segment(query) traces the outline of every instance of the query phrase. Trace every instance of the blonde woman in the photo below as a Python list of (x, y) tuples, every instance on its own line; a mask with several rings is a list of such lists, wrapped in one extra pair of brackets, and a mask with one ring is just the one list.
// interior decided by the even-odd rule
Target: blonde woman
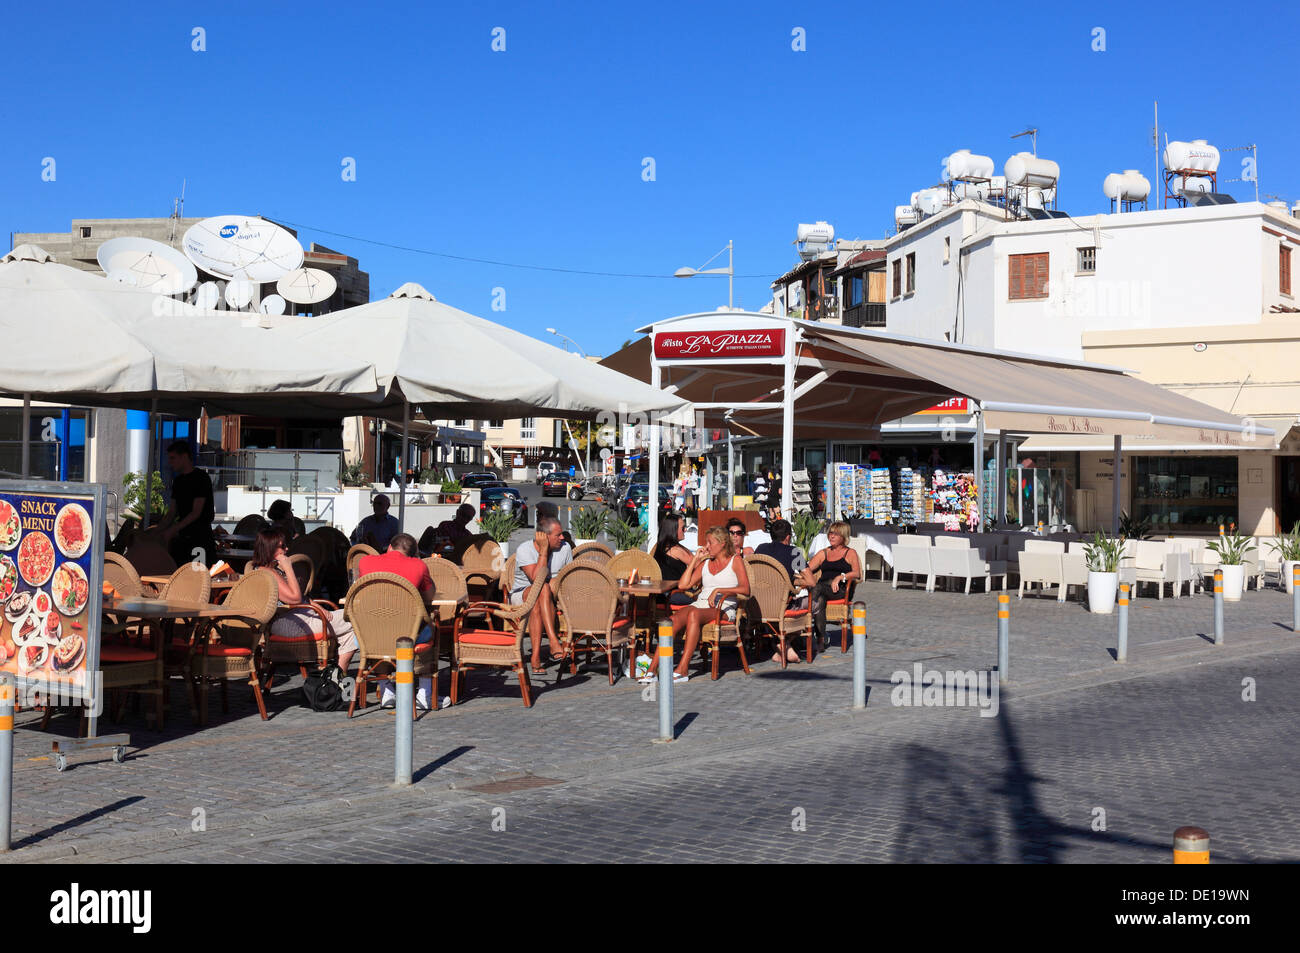
[[(720, 608), (725, 619), (734, 621), (740, 597), (750, 595), (750, 585), (742, 556), (735, 551), (727, 530), (720, 526), (709, 529), (703, 545), (694, 555), (677, 584), (677, 590), (686, 591), (698, 584), (702, 586), (699, 596), (691, 604), (676, 609), (673, 614), (674, 638), (685, 632), (684, 650), (673, 676), (674, 683), (687, 682), (689, 664), (699, 643), (703, 626), (716, 620)], [(657, 655), (649, 673), (641, 681), (654, 681), (658, 659)]]
[(848, 546), (850, 527), (845, 521), (834, 521), (827, 527), (827, 535), (829, 546), (812, 556), (807, 567), (800, 575), (799, 584), (807, 587), (810, 591), (814, 622), (815, 635), (824, 651), (826, 645), (826, 602), (842, 599), (852, 583), (863, 578), (858, 554)]

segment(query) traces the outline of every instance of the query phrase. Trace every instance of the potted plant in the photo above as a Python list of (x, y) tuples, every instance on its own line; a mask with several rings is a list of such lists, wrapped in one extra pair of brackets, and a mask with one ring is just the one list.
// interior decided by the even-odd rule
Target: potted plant
[(427, 491), (436, 493), (441, 491), (442, 485), (440, 482), (439, 474), (435, 468), (427, 467), (420, 471), (419, 479), (422, 489)]
[(344, 466), (340, 475), (342, 485), (349, 487), (363, 487), (369, 484), (362, 461), (358, 460)]
[(610, 526), (610, 514), (608, 510), (589, 507), (581, 507), (572, 513), (570, 527), (576, 545), (594, 541), (602, 532), (606, 532)]
[(1254, 538), (1231, 533), (1207, 544), (1207, 548), (1218, 554), (1223, 578), (1223, 596), (1226, 601), (1240, 601), (1244, 588), (1247, 554), (1254, 546)]
[(152, 491), (146, 500), (144, 473), (128, 472), (123, 478), (124, 491), (122, 501), (128, 515), (132, 515), (142, 520), (146, 507), (150, 510), (151, 524), (156, 526), (169, 509), (165, 497), (165, 486), (162, 475), (156, 469), (152, 475)]
[(793, 543), (802, 553), (806, 562), (811, 558), (809, 551), (818, 534), (822, 531), (822, 521), (817, 518), (809, 511), (799, 511), (794, 514), (792, 522)]
[(1293, 590), (1293, 576), (1294, 566), (1300, 562), (1300, 522), (1293, 525), (1291, 532), (1280, 536), (1271, 544), (1280, 557), (1284, 588), (1287, 593), (1291, 594)]
[(615, 544), (616, 551), (621, 552), (629, 550), (642, 548), (649, 539), (649, 532), (638, 524), (630, 524), (620, 519), (614, 519), (608, 524), (607, 534)]
[(1124, 546), (1123, 538), (1108, 537), (1097, 531), (1092, 542), (1084, 546), (1085, 561), (1088, 571), (1088, 596), (1090, 613), (1109, 614), (1114, 611), (1118, 586), (1118, 572)]
[(509, 556), (509, 540), (515, 530), (521, 528), (523, 524), (514, 513), (501, 510), (493, 510), (480, 516), (479, 521), (480, 531), (498, 543), (503, 559)]
[(440, 502), (445, 503), (461, 503), (462, 487), (458, 480), (452, 479), (441, 484), (440, 495)]

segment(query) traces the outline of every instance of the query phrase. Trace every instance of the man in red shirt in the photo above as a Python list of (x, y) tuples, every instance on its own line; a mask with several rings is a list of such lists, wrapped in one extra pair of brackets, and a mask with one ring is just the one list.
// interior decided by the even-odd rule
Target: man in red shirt
[[(360, 575), (383, 572), (396, 574), (408, 580), (426, 598), (434, 593), (434, 585), (425, 563), (417, 557), (417, 542), (411, 534), (400, 533), (393, 536), (385, 553), (366, 556), (361, 559), (359, 566)], [(428, 708), (433, 694), (433, 679), (424, 676), (421, 680), (416, 696), (417, 707)], [(385, 679), (380, 681), (382, 707), (391, 707), (395, 701), (395, 693), (389, 680)], [(432, 629), (426, 624), (421, 630), (416, 640), (417, 645), (429, 642), (433, 639)]]

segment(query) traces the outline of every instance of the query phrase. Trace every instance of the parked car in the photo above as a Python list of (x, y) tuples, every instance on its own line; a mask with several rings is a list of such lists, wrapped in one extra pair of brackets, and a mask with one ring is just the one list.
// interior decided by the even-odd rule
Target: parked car
[(500, 478), (494, 473), (481, 471), (467, 474), (461, 478), (460, 483), (463, 488), (476, 488), (488, 484), (500, 482)]
[[(649, 488), (647, 483), (632, 483), (617, 503), (616, 511), (619, 517), (630, 523), (636, 521), (638, 508), (646, 503), (649, 497)], [(659, 517), (666, 515), (673, 511), (673, 501), (669, 494), (667, 486), (660, 486), (658, 494), (659, 498)]]
[(504, 486), (482, 487), (480, 495), (479, 516), (498, 510), (514, 513), (523, 525), (528, 525), (528, 507), (522, 496), (518, 490)]
[(581, 490), (581, 484), (568, 478), (567, 474), (556, 473), (546, 478), (542, 484), (542, 496), (570, 496), (572, 490)]
[(537, 473), (536, 482), (538, 486), (542, 485), (545, 479), (557, 473), (558, 465), (555, 461), (540, 461), (537, 467)]

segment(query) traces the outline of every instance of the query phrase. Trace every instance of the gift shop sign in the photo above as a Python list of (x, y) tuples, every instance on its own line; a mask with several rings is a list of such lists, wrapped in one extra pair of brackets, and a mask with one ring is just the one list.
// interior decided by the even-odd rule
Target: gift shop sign
[(965, 397), (955, 397), (918, 412), (921, 415), (964, 415), (969, 414), (969, 400)]
[(702, 331), (692, 332), (662, 332), (654, 334), (654, 353), (657, 358), (741, 358), (782, 357), (785, 352), (785, 330), (781, 329)]

